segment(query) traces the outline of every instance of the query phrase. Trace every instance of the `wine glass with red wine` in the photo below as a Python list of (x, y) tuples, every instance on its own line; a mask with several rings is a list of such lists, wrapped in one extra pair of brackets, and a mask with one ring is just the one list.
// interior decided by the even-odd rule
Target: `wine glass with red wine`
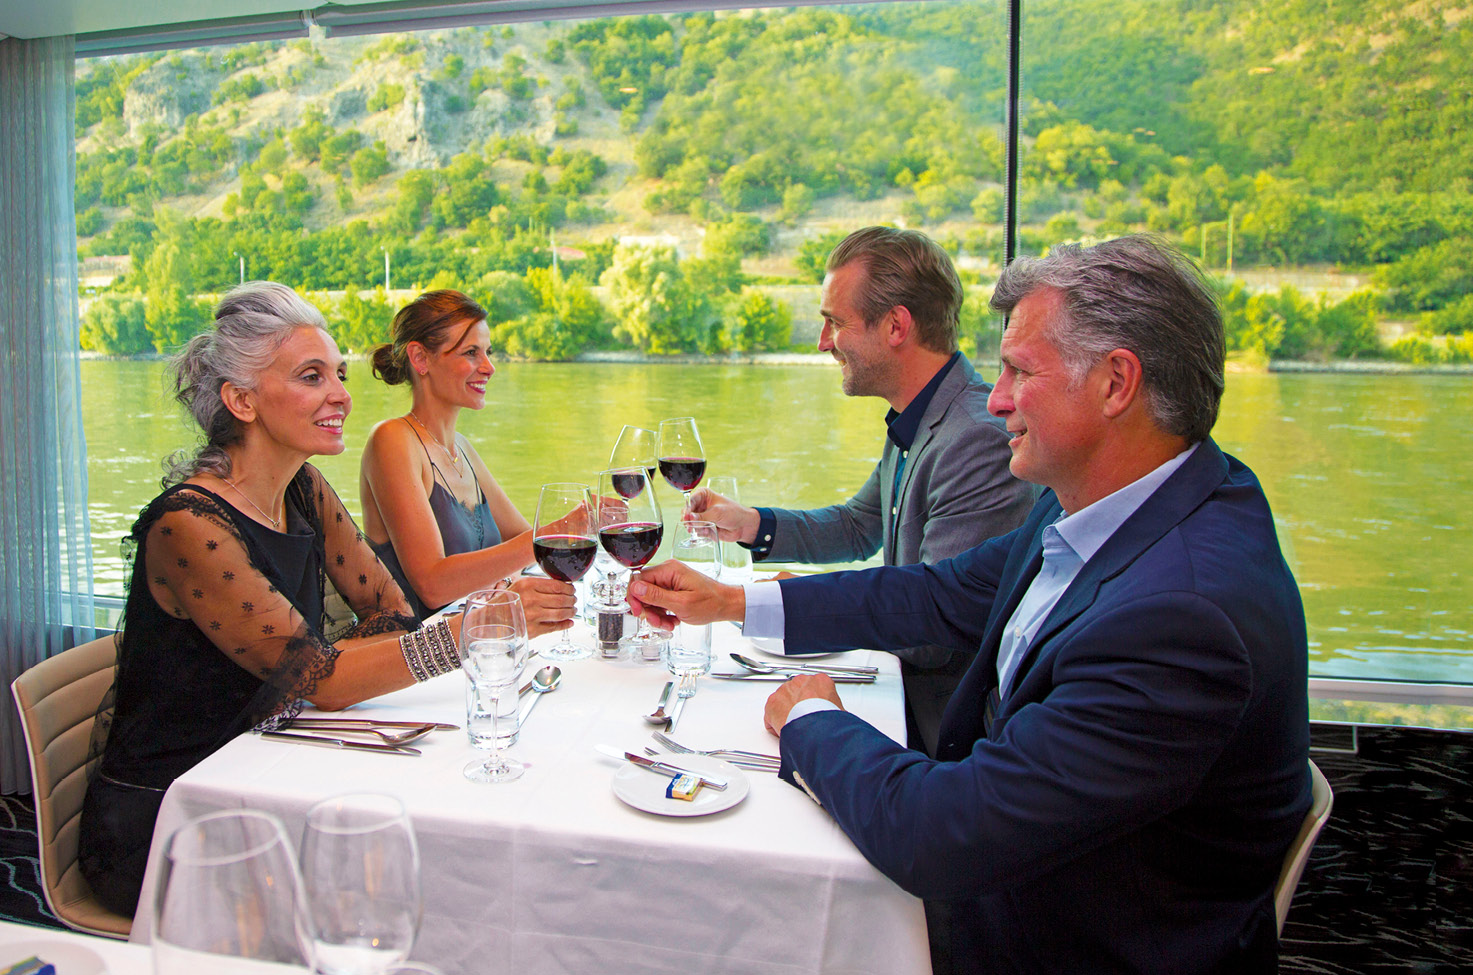
[[(597, 528), (587, 485), (579, 483), (551, 483), (541, 488), (533, 532), (533, 552), (538, 565), (552, 579), (572, 583), (582, 578), (593, 564), (597, 550)], [(567, 630), (556, 646), (538, 651), (544, 656), (556, 660), (575, 660), (591, 656), (592, 649), (573, 642)]]
[[(599, 542), (606, 553), (627, 570), (639, 569), (648, 563), (658, 549), (663, 537), (663, 522), (659, 504), (649, 480), (650, 474), (642, 467), (606, 470), (600, 474), (595, 500)], [(665, 638), (641, 621), (636, 633), (621, 643), (637, 651), (644, 660), (657, 661)]]
[(698, 486), (706, 471), (705, 454), (693, 416), (663, 420), (660, 425), (658, 466), (661, 474), (672, 487), (682, 492), (688, 507), (690, 493)]
[[(622, 429), (611, 452), (608, 469), (644, 468), (652, 479), (656, 473), (659, 453), (659, 440), (656, 431), (625, 424)], [(632, 496), (623, 492), (632, 491), (635, 485), (627, 478), (622, 477), (615, 482), (615, 488), (624, 497)]]

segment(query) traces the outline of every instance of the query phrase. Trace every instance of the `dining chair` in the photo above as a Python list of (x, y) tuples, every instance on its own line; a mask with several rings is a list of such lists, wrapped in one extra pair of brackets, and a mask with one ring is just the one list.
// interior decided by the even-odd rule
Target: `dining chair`
[(114, 678), (118, 657), (113, 635), (68, 649), (31, 667), (14, 680), (12, 687), (27, 745), (33, 785), (43, 891), (47, 905), (60, 921), (76, 931), (125, 940), (131, 931), (132, 919), (111, 911), (98, 902), (77, 864), (80, 818), (91, 764), (88, 760), (93, 725)]
[(1288, 910), (1309, 855), (1322, 828), (1329, 817), (1333, 803), (1332, 790), (1323, 774), (1311, 759), (1309, 766), (1312, 782), (1312, 805), (1294, 841), (1286, 854), (1275, 888), (1275, 903), (1278, 931), (1282, 934)]

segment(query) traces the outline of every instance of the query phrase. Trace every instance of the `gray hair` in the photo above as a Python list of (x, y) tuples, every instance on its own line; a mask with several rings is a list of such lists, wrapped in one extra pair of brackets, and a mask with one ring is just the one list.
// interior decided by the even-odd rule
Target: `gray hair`
[(1119, 347), (1133, 352), (1141, 362), (1146, 405), (1155, 424), (1164, 431), (1194, 443), (1206, 439), (1215, 423), (1224, 387), (1225, 340), (1223, 322), (1215, 295), (1194, 263), (1181, 252), (1150, 235), (1136, 233), (1085, 248), (1077, 244), (1055, 246), (1046, 258), (1018, 258), (1002, 272), (990, 301), (993, 309), (1007, 316), (1021, 300), (1039, 288), (1055, 288), (1064, 294), (1063, 312), (1052, 324), (1050, 336), (1077, 383), (1102, 356)]
[(866, 278), (856, 299), (866, 326), (872, 326), (891, 309), (901, 305), (909, 311), (917, 327), (917, 340), (923, 348), (948, 355), (958, 349), (959, 316), (964, 297), (962, 283), (949, 255), (937, 242), (919, 231), (876, 226), (856, 230), (841, 241), (828, 258), (826, 269), (829, 273), (856, 262), (864, 268)]
[(321, 312), (284, 284), (253, 280), (226, 291), (214, 312), (214, 327), (197, 334), (170, 360), (175, 398), (185, 406), (203, 433), (205, 441), (194, 450), (181, 450), (165, 459), (164, 487), (204, 472), (224, 478), (231, 474), (231, 462), (224, 448), (241, 440), (240, 424), (221, 399), (221, 389), (226, 382), (243, 389), (255, 389), (261, 373), (270, 365), (278, 350), (297, 328), (307, 326), (327, 329)]

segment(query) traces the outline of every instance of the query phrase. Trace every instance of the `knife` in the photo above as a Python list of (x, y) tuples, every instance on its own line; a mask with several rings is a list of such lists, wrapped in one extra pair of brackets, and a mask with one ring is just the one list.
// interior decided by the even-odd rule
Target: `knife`
[(728, 784), (727, 780), (709, 773), (681, 767), (664, 761), (656, 761), (633, 752), (621, 751), (606, 745), (599, 744), (594, 747), (600, 754), (630, 763), (669, 778), (673, 778), (683, 775), (689, 775), (700, 779), (703, 785), (718, 791), (724, 791)]
[(261, 737), (265, 739), (307, 743), (325, 747), (340, 748), (416, 756), (422, 755), (419, 749), (407, 746), (398, 746), (381, 743), (358, 742), (341, 739), (274, 731), (261, 732)]
[[(782, 674), (726, 673), (713, 672), (707, 676), (714, 679), (751, 682), (785, 682), (797, 674), (792, 673)], [(876, 677), (857, 675), (830, 675), (835, 684), (876, 684)]]
[(741, 666), (760, 672), (763, 668), (774, 669), (795, 669), (813, 673), (878, 676), (879, 668), (872, 665), (846, 666), (803, 663), (801, 658), (787, 658), (782, 662), (752, 660), (739, 653), (733, 652), (728, 655)]
[(547, 695), (544, 693), (531, 693), (530, 698), (521, 701), (519, 708), (517, 725), (518, 731), (523, 726), (532, 710), (535, 706), (540, 698)]

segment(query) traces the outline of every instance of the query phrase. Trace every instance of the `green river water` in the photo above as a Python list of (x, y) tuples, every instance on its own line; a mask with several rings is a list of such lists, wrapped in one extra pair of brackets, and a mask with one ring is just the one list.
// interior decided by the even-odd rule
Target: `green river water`
[[(1308, 616), (1313, 674), (1328, 676), (1473, 682), (1473, 580), (1468, 559), (1473, 489), (1473, 381), (1460, 376), (1324, 374), (1231, 374), (1216, 440), (1258, 472), (1273, 507), (1285, 553), (1301, 586)], [(845, 399), (835, 367), (826, 365), (507, 364), (498, 367), (484, 411), (463, 413), (460, 425), (529, 521), (542, 482), (589, 479), (602, 465), (623, 423), (655, 427), (663, 417), (697, 416), (712, 474), (735, 474), (746, 503), (815, 506), (844, 500), (863, 482), (879, 456), (886, 405), (877, 399)], [(121, 595), (126, 574), (117, 545), (140, 509), (159, 489), (160, 457), (193, 441), (193, 433), (166, 392), (163, 363), (92, 360), (81, 363), (97, 592)], [(350, 363), (349, 388), (355, 398), (343, 455), (317, 461), (353, 512), (358, 513), (357, 466), (363, 438), (373, 423), (406, 410), (407, 392), (377, 383), (361, 360)], [(679, 505), (679, 494), (661, 484), (667, 523)]]

